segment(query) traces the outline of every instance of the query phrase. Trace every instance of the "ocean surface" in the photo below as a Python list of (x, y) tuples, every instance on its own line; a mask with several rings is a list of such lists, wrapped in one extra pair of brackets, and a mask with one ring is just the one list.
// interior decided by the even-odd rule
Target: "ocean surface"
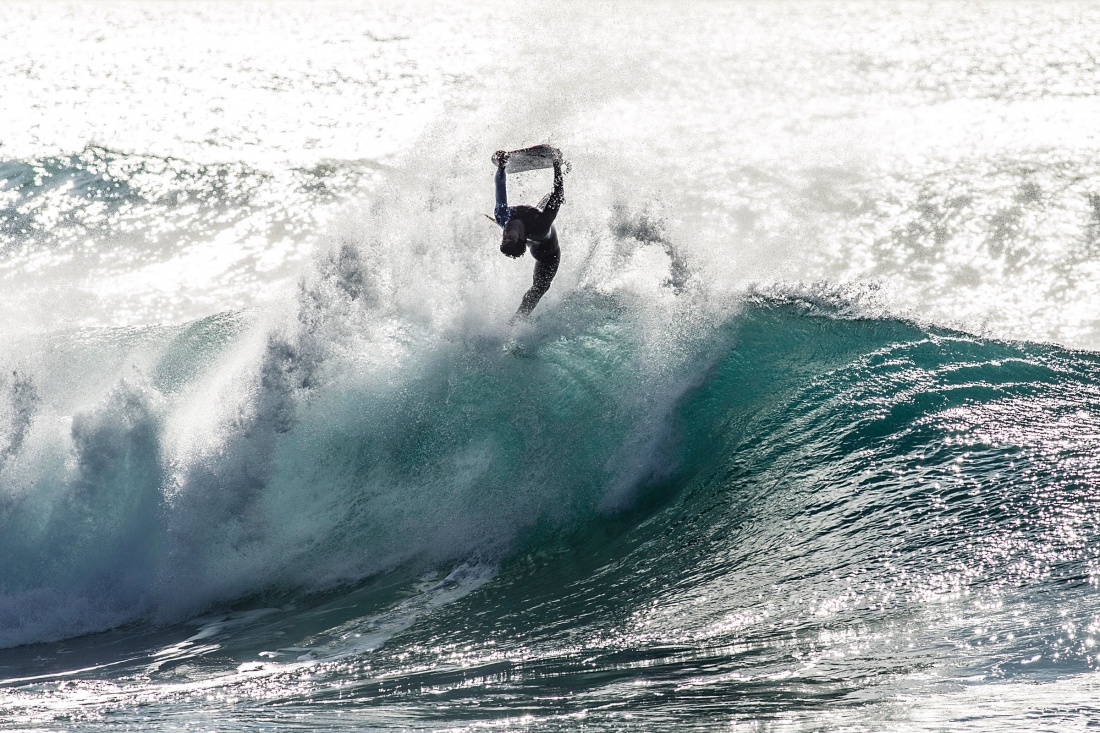
[[(12, 1), (0, 5), (0, 731), (1079, 731), (1100, 723), (1100, 4), (1092, 2), (649, 1), (581, 3)], [(562, 268), (529, 322), (507, 325), (531, 279), (533, 261), (502, 258), (492, 213), (492, 152), (545, 142), (561, 147), (570, 165), (558, 226)], [(536, 203), (551, 187), (547, 170), (512, 176), (511, 202)]]

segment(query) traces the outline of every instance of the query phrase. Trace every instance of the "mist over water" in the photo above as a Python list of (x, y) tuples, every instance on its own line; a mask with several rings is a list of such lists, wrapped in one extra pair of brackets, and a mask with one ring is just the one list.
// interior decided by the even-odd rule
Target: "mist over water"
[[(610, 2), (567, 6), (284, 2), (221, 3), (9, 3), (0, 7), (0, 96), (9, 101), (0, 130), (0, 634), (0, 728), (179, 730), (187, 729), (814, 730), (1077, 729), (1100, 714), (1097, 698), (1097, 502), (1100, 184), (1095, 33), (1100, 12), (1092, 3)], [(563, 265), (531, 321), (508, 327), (533, 267), (498, 255), (489, 155), (543, 141), (560, 147), (571, 166), (558, 219)], [(510, 177), (510, 202), (536, 203), (551, 187), (546, 170)]]

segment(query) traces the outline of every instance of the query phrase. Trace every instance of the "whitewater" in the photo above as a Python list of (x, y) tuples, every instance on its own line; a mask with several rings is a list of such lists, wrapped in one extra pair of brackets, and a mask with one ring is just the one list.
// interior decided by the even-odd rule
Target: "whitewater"
[[(1095, 41), (1100, 9), (1094, 2), (618, 1), (582, 3), (13, 1), (0, 5), (0, 703), (3, 731), (682, 731), (1079, 730), (1100, 723), (1100, 70)], [(561, 148), (569, 164), (560, 216), (561, 270), (530, 320), (509, 327), (534, 263), (502, 257), (493, 221), (492, 152), (543, 143)], [(535, 204), (551, 189), (548, 171), (510, 176), (510, 202)]]

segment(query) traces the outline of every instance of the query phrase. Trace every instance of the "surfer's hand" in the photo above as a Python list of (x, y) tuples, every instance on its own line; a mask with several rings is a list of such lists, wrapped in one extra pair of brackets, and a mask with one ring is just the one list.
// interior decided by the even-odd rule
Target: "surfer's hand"
[(508, 151), (498, 150), (492, 155), (492, 161), (496, 164), (498, 168), (503, 168), (506, 164), (509, 157)]

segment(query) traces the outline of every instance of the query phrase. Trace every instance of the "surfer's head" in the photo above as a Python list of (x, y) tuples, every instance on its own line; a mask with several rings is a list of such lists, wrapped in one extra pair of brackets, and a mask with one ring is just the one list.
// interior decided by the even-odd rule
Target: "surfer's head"
[(525, 245), (526, 239), (525, 226), (521, 220), (517, 218), (513, 218), (508, 221), (504, 228), (502, 240), (500, 247), (501, 252), (510, 257), (517, 258), (523, 255), (526, 249)]

